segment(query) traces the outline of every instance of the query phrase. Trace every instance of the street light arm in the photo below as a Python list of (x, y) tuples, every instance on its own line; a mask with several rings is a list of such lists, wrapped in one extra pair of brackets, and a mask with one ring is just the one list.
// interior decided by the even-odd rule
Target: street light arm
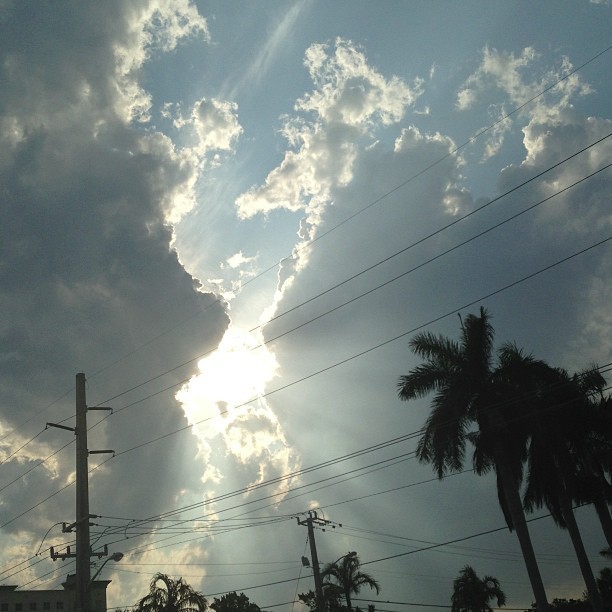
[(107, 563), (111, 560), (117, 562), (122, 559), (124, 555), (120, 552), (116, 552), (106, 559), (90, 580), (90, 584), (93, 583), (96, 578), (100, 573)]

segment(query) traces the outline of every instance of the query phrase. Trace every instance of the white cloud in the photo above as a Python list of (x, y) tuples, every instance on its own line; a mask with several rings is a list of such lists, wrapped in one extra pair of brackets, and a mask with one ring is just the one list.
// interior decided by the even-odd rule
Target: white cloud
[(115, 107), (120, 115), (127, 121), (134, 119), (145, 122), (150, 119), (151, 96), (139, 85), (139, 72), (143, 65), (154, 51), (169, 52), (176, 48), (180, 41), (188, 37), (198, 36), (205, 40), (209, 39), (207, 20), (200, 15), (196, 6), (191, 0), (153, 0), (151, 1), (126, 5), (125, 18), (126, 27), (114, 41), (115, 75), (118, 92), (122, 94), (116, 98)]
[[(306, 53), (306, 63), (316, 88), (296, 103), (296, 116), (284, 118), (282, 132), (290, 146), (279, 166), (271, 171), (262, 186), (242, 195), (237, 202), (239, 214), (246, 218), (261, 213), (266, 215), (278, 208), (305, 212), (298, 234), (300, 239), (295, 256), (283, 262), (279, 275), (279, 283), (273, 301), (260, 317), (265, 321), (273, 316), (284, 292), (292, 286), (295, 273), (308, 264), (309, 248), (304, 244), (315, 235), (337, 190), (349, 184), (354, 178), (353, 167), (360, 152), (360, 143), (369, 151), (373, 133), (380, 127), (400, 121), (408, 105), (413, 103), (420, 94), (420, 80), (411, 88), (398, 78), (386, 79), (367, 64), (364, 54), (347, 41), (339, 39), (333, 51), (323, 45), (312, 45)], [(218, 350), (200, 363), (201, 371), (178, 396), (191, 422), (211, 416), (206, 422), (196, 427), (207, 464), (213, 463), (212, 448), (216, 440), (220, 440), (229, 457), (248, 468), (252, 484), (259, 482), (270, 472), (292, 471), (296, 461), (289, 449), (277, 419), (265, 400), (250, 401), (262, 395), (278, 368), (273, 354), (268, 347), (252, 351), (253, 342), (262, 342), (261, 332), (248, 334), (231, 327)], [(439, 134), (419, 136), (421, 140), (448, 147), (450, 143)], [(227, 263), (231, 266), (242, 266), (249, 261), (240, 252)], [(220, 408), (224, 416), (214, 416)]]
[[(332, 50), (325, 44), (315, 44), (307, 49), (305, 63), (316, 89), (297, 101), (295, 106), (298, 116), (292, 119), (285, 118), (282, 133), (293, 148), (286, 152), (282, 163), (269, 173), (263, 185), (252, 189), (238, 198), (236, 202), (239, 215), (245, 218), (261, 213), (267, 214), (278, 208), (307, 211), (305, 238), (313, 238), (322, 211), (329, 202), (331, 189), (347, 184), (352, 178), (352, 168), (356, 154), (356, 143), (367, 135), (378, 121), (382, 126), (398, 122), (403, 116), (407, 106), (412, 105), (422, 92), (422, 81), (416, 78), (412, 87), (397, 77), (387, 78), (368, 65), (365, 54), (349, 41), (338, 38)], [(311, 113), (315, 116), (310, 120), (305, 118)]]
[[(511, 108), (520, 107), (571, 72), (573, 67), (567, 58), (563, 58), (558, 68), (545, 70), (542, 75), (535, 79), (530, 76), (530, 71), (538, 67), (540, 56), (533, 48), (527, 47), (518, 56), (486, 47), (482, 50), (482, 62), (474, 73), (467, 78), (457, 95), (456, 109), (466, 111), (483, 98), (488, 88), (496, 88), (504, 93)], [(591, 93), (591, 88), (575, 73), (559, 82), (544, 95), (531, 102), (520, 111), (522, 116), (526, 116), (539, 123), (563, 123), (560, 115), (571, 107), (571, 99)], [(490, 105), (489, 111), (495, 125), (486, 136), (483, 157), (484, 162), (498, 153), (503, 143), (504, 136), (513, 125), (513, 119), (504, 118), (508, 111), (505, 103), (501, 104)]]
[(398, 77), (386, 78), (368, 64), (365, 54), (350, 41), (338, 38), (335, 43), (333, 55), (329, 53), (328, 45), (314, 44), (306, 52), (305, 64), (317, 89), (297, 101), (296, 111), (314, 111), (323, 123), (339, 123), (351, 126), (365, 127), (372, 124), (376, 116), (384, 126), (398, 122), (403, 117), (406, 107), (413, 104), (422, 93), (423, 80), (419, 78), (415, 79), (412, 88)]
[(535, 50), (530, 47), (525, 48), (517, 58), (513, 53), (503, 53), (485, 46), (482, 52), (482, 62), (476, 71), (466, 79), (463, 86), (458, 93), (457, 106), (460, 110), (466, 110), (472, 106), (486, 86), (491, 81), (498, 87), (505, 91), (513, 102), (520, 104), (532, 97), (537, 91), (538, 85), (534, 83), (527, 85), (521, 75), (521, 71), (526, 67), (532, 64), (537, 57)]
[(231, 268), (236, 268), (241, 266), (245, 264), (248, 264), (254, 261), (257, 257), (247, 257), (241, 251), (231, 256), (231, 257), (227, 259), (227, 265)]
[(195, 207), (195, 187), (197, 182), (206, 171), (221, 162), (219, 152), (232, 152), (234, 144), (244, 130), (237, 119), (237, 105), (233, 102), (203, 98), (194, 104), (188, 117), (183, 117), (180, 104), (164, 103), (161, 108), (161, 116), (172, 120), (174, 126), (180, 130), (190, 130), (192, 139), (196, 144), (188, 143), (179, 148), (167, 137), (155, 132), (150, 140), (165, 141), (168, 154), (179, 162), (182, 169), (189, 177), (183, 184), (182, 191), (174, 195), (166, 208), (168, 221), (174, 225)]
[(197, 150), (200, 155), (204, 155), (206, 152), (219, 150), (230, 151), (235, 141), (243, 131), (237, 119), (237, 105), (231, 102), (204, 98), (194, 104), (190, 119), (190, 123), (195, 129), (198, 135), (199, 143)]
[[(539, 171), (544, 170), (565, 158), (570, 153), (592, 144), (612, 131), (612, 120), (580, 117), (571, 109), (556, 112), (554, 118), (545, 123), (540, 115), (531, 120), (523, 129), (523, 141), (526, 151), (525, 159), (520, 166), (513, 165), (504, 169), (501, 178), (501, 188), (519, 183)], [(555, 197), (551, 203), (538, 213), (544, 232), (550, 226), (556, 234), (562, 233), (588, 236), (595, 227), (602, 230), (612, 227), (612, 213), (609, 206), (609, 196), (610, 184), (609, 171), (605, 171), (595, 178)], [(599, 169), (609, 162), (612, 151), (612, 142), (607, 139), (546, 176), (538, 184), (534, 198), (542, 198), (550, 196)]]

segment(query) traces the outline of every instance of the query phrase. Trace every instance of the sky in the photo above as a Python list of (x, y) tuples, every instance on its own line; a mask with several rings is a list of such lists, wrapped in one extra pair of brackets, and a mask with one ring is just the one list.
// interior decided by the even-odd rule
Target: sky
[[(74, 426), (76, 373), (86, 373), (88, 407), (113, 407), (87, 414), (89, 450), (112, 449), (116, 455), (89, 455), (92, 549), (125, 553), (122, 561), (104, 566), (110, 607), (128, 607), (145, 594), (155, 571), (183, 577), (210, 600), (236, 589), (266, 610), (303, 611), (295, 596), (314, 587), (311, 569), (300, 562), (311, 554), (303, 521), (311, 509), (328, 523), (314, 532), (321, 564), (357, 550), (364, 569), (381, 583), (381, 594), (362, 590), (362, 605), (390, 611), (449, 606), (453, 580), (465, 565), (498, 578), (511, 608), (524, 609), (534, 601), (516, 537), (505, 529), (493, 479), (466, 472), (438, 481), (431, 468), (413, 458), (420, 430), (429, 412), (428, 398), (406, 403), (397, 399), (397, 379), (419, 363), (407, 343), (419, 330), (457, 338), (462, 318), (484, 306), (491, 314), (498, 344), (511, 340), (531, 354), (572, 372), (611, 362), (611, 191), (612, 6), (607, 1), (465, 2), (270, 0), (264, 2), (161, 0), (69, 1), (0, 0), (0, 551), (0, 582), (24, 589), (58, 589), (75, 560), (51, 561), (49, 547), (62, 552), (75, 535), (61, 531), (75, 516), (75, 435), (46, 423)], [(568, 538), (541, 509), (529, 526), (549, 599), (581, 596), (585, 588)], [(575, 511), (595, 573), (604, 567), (604, 538), (591, 506)]]

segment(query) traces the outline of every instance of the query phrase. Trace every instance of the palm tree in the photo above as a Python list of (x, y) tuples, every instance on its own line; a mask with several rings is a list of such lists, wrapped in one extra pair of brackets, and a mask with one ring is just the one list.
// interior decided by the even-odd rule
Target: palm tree
[(203, 594), (196, 591), (181, 578), (175, 580), (162, 573), (156, 573), (150, 584), (150, 593), (139, 600), (135, 607), (136, 612), (202, 612), (207, 609), (207, 601)]
[(608, 567), (601, 570), (597, 579), (597, 586), (604, 603), (605, 609), (610, 609), (612, 606), (612, 569)]
[(331, 593), (335, 590), (340, 591), (345, 600), (346, 606), (349, 612), (352, 611), (351, 595), (359, 593), (362, 586), (367, 586), (375, 590), (377, 594), (380, 592), (380, 587), (378, 582), (374, 578), (360, 570), (360, 562), (356, 552), (351, 552), (334, 562), (326, 565), (321, 574), (324, 589), (331, 587)]
[(501, 588), (498, 580), (490, 576), (485, 576), (481, 580), (471, 566), (467, 565), (460, 572), (459, 576), (453, 581), (453, 593), (451, 599), (452, 604), (451, 609), (452, 612), (491, 612), (492, 608), (489, 605), (489, 601), (496, 599), (498, 607), (506, 605), (506, 597)]
[(516, 530), (539, 612), (548, 612), (548, 603), (526, 522), (519, 490), (522, 479), (522, 468), (528, 435), (525, 422), (520, 415), (533, 409), (541, 371), (548, 366), (524, 354), (513, 345), (507, 344), (498, 349), (497, 364), (493, 366), (493, 347), (494, 333), (487, 311), (481, 308), (479, 316), (470, 314), (463, 323), (459, 342), (426, 332), (416, 335), (410, 342), (411, 350), (426, 361), (398, 379), (398, 396), (404, 401), (426, 396), (433, 391), (432, 409), (417, 447), (417, 456), (421, 462), (432, 464), (440, 479), (447, 474), (461, 470), (468, 441), (474, 445), (473, 468), (480, 475), (494, 469), (497, 477), (498, 498), (509, 528)]
[(589, 408), (588, 413), (591, 418), (590, 426), (584, 451), (579, 458), (577, 465), (579, 472), (576, 482), (577, 486), (575, 499), (577, 503), (593, 503), (602, 527), (608, 548), (612, 550), (612, 520), (608, 504), (612, 499), (612, 485), (608, 482), (612, 469), (610, 447), (610, 442), (612, 438), (612, 396), (604, 396), (606, 382), (598, 368), (594, 367), (582, 373), (579, 377), (580, 388), (587, 397)]
[(605, 381), (596, 378), (591, 370), (572, 376), (560, 368), (550, 368), (547, 384), (543, 389), (542, 406), (530, 419), (531, 436), (528, 448), (528, 477), (524, 500), (527, 511), (546, 506), (557, 524), (569, 533), (587, 589), (590, 602), (595, 612), (603, 612), (603, 605), (574, 514), (571, 503), (578, 498), (592, 501), (603, 494), (594, 476), (587, 481), (582, 478), (585, 472), (589, 472), (592, 465), (592, 431), (597, 428), (595, 406), (591, 399), (592, 393), (605, 385)]

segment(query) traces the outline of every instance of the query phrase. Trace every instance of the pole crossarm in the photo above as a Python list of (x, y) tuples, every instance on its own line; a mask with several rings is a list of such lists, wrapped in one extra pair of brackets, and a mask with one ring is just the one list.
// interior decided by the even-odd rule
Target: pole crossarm
[[(79, 523), (83, 522), (86, 519), (81, 519), (78, 521), (76, 521), (72, 523), (68, 524), (64, 522), (62, 524), (62, 531), (65, 533), (71, 533), (74, 529), (78, 527)], [(98, 518), (98, 515), (93, 514), (89, 514), (88, 517), (90, 519), (94, 518)], [(93, 523), (90, 523), (90, 526), (93, 526)]]
[[(51, 559), (55, 561), (59, 559), (63, 561), (68, 558), (77, 558), (77, 552), (71, 552), (71, 547), (69, 546), (67, 547), (65, 552), (55, 552), (55, 547), (51, 546), (50, 549), (50, 555)], [(90, 552), (90, 557), (96, 557), (100, 559), (103, 557), (108, 556), (108, 547), (106, 544), (103, 551), (94, 552)]]
[(53, 561), (60, 559), (63, 561), (67, 558), (72, 558), (76, 557), (76, 553), (71, 552), (70, 546), (66, 547), (66, 552), (62, 553), (56, 553), (54, 548), (52, 545), (50, 548), (50, 556)]
[(47, 422), (46, 425), (45, 429), (52, 427), (61, 429), (71, 431), (76, 434), (76, 428), (71, 427), (53, 423)]

